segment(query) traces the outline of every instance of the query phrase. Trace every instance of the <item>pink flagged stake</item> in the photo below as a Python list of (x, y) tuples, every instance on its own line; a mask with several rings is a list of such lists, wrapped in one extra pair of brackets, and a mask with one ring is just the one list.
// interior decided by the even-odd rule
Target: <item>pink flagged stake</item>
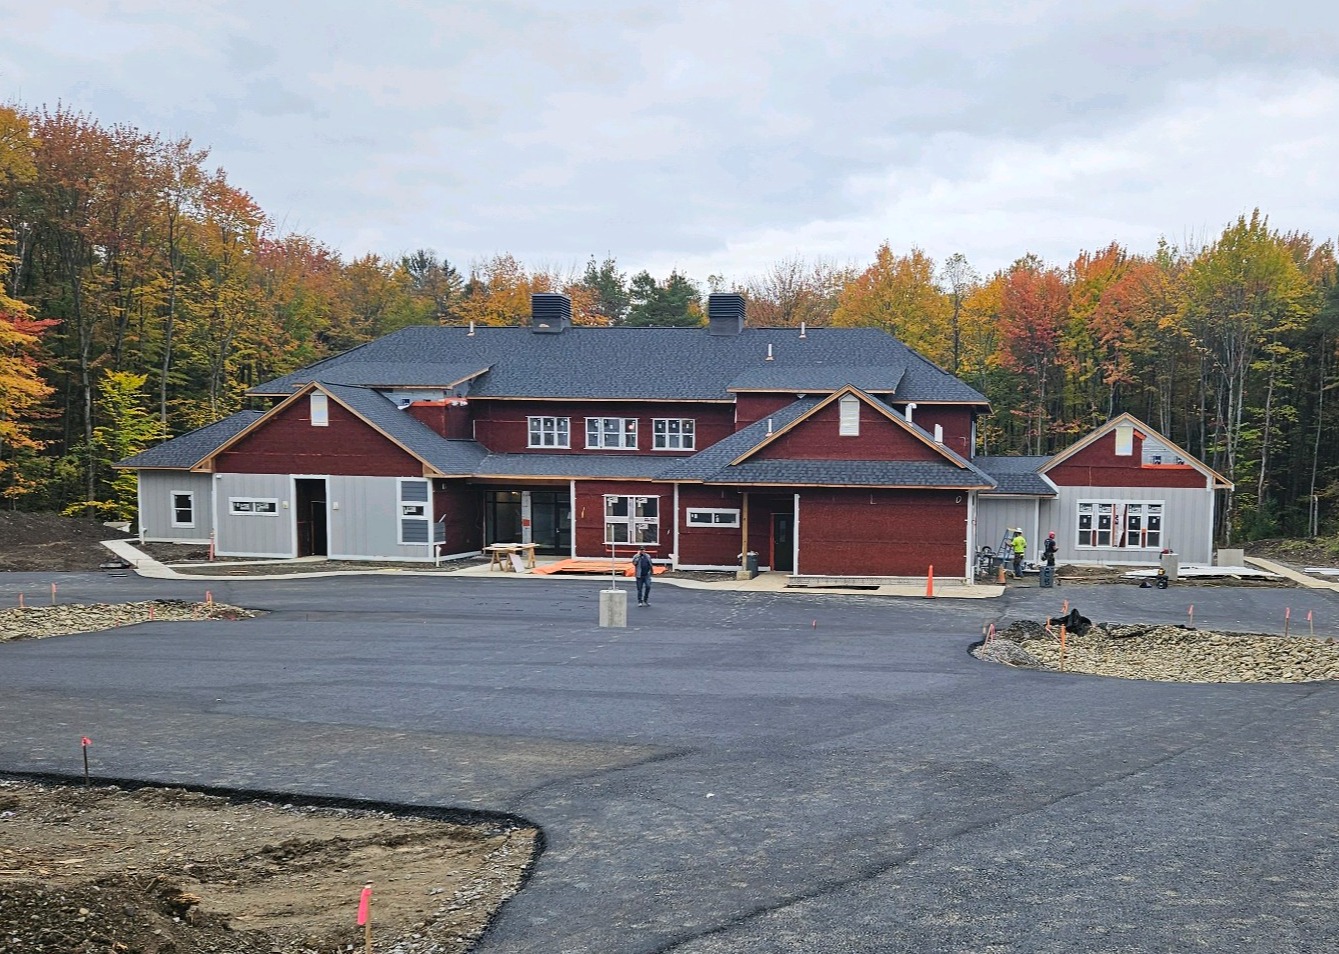
[(357, 924), (364, 927), (365, 954), (372, 954), (372, 932), (370, 912), (370, 904), (372, 892), (372, 882), (367, 882), (362, 890), (360, 898)]
[(1285, 618), (1284, 635), (1289, 636), (1290, 620), (1291, 611), (1289, 606), (1285, 610)]
[(88, 748), (91, 744), (91, 740), (87, 736), (81, 737), (81, 749), (83, 757), (84, 775), (86, 787), (91, 784), (88, 759)]
[(1309, 628), (1309, 632), (1310, 636), (1314, 637), (1314, 631), (1313, 612), (1308, 609), (1307, 615), (1307, 619)]

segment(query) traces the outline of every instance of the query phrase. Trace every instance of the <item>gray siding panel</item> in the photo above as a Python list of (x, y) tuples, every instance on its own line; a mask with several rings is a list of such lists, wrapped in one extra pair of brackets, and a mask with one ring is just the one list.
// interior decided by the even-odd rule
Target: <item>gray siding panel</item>
[[(295, 534), (291, 478), (286, 475), (224, 473), (215, 480), (216, 509), (218, 524), (217, 553), (228, 556), (291, 557), (295, 555)], [(272, 515), (254, 514), (234, 515), (231, 511), (231, 498), (274, 499), (279, 501), (278, 512)]]
[[(177, 471), (140, 470), (138, 474), (141, 511), (139, 517), (144, 539), (152, 541), (185, 542), (208, 542), (212, 528), (211, 475)], [(194, 527), (174, 527), (171, 494), (175, 491), (192, 492), (194, 499)]]
[[(1040, 551), (1040, 544), (1036, 537), (1038, 498), (1012, 498), (993, 495), (978, 495), (977, 500), (977, 512), (976, 542), (977, 548), (989, 547), (994, 551), (1001, 542), (1008, 528), (1021, 528), (1027, 541), (1026, 560), (1036, 560)], [(1045, 528), (1040, 532), (1043, 537), (1049, 528)]]
[[(426, 542), (416, 545), (399, 544), (400, 503), (398, 477), (332, 476), (327, 478), (331, 522), (329, 548), (331, 559), (371, 558), (381, 560), (427, 561), (432, 559), (434, 548)], [(427, 504), (431, 520), (430, 485), (424, 480), (418, 488), (410, 487), (411, 493), (419, 489), (418, 497)]]
[(1078, 548), (1078, 504), (1079, 500), (1140, 502), (1160, 501), (1164, 502), (1162, 545), (1175, 551), (1182, 562), (1208, 564), (1211, 559), (1214, 493), (1206, 489), (1113, 487), (1062, 487), (1052, 509), (1060, 559), (1081, 562), (1132, 564), (1157, 564), (1159, 557), (1159, 550), (1107, 548)]

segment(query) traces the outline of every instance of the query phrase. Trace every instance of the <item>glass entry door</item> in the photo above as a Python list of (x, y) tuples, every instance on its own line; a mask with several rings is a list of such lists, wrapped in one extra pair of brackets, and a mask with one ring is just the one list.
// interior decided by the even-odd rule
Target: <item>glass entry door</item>
[(571, 507), (569, 492), (530, 491), (531, 541), (537, 545), (537, 552), (562, 555), (570, 555), (572, 539)]

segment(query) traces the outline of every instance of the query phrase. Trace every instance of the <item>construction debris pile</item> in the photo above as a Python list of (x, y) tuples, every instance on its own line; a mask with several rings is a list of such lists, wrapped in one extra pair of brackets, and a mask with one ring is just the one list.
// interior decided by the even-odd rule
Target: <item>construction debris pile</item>
[(232, 620), (256, 617), (257, 612), (230, 605), (211, 601), (199, 602), (180, 600), (160, 599), (118, 604), (90, 604), (28, 605), (0, 610), (0, 641), (102, 631), (117, 627), (153, 621)]
[(1019, 621), (972, 649), (977, 658), (1025, 669), (1078, 673), (1160, 681), (1212, 683), (1264, 682), (1303, 682), (1339, 679), (1339, 643), (1333, 638), (1226, 633), (1169, 625), (1123, 625), (1096, 623), (1072, 633), (1067, 627), (1063, 645), (1058, 624)]

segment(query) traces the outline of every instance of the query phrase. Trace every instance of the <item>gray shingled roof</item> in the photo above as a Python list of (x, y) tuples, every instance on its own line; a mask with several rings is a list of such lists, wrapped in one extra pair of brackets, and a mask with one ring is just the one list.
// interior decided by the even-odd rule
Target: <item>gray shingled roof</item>
[(994, 482), (974, 468), (959, 468), (949, 461), (897, 461), (760, 459), (745, 461), (738, 465), (726, 467), (711, 478), (710, 483), (769, 484), (836, 486), (882, 486), (968, 489), (990, 487)]
[(217, 448), (262, 416), (262, 411), (243, 410), (221, 420), (178, 436), (115, 464), (117, 468), (136, 469), (177, 469), (188, 470)]
[(730, 390), (781, 390), (797, 392), (832, 392), (850, 384), (866, 392), (891, 393), (895, 391), (904, 371), (904, 366), (876, 367), (845, 365), (825, 365), (798, 367), (777, 367), (769, 362), (766, 367), (749, 369), (741, 373), (729, 383)]
[(450, 476), (463, 476), (471, 474), (487, 453), (477, 442), (466, 440), (450, 440), (443, 437), (374, 390), (366, 388), (320, 382), (329, 393), (356, 413), (444, 474)]
[(997, 482), (998, 486), (992, 493), (1001, 494), (1055, 497), (1057, 492), (1038, 472), (1040, 468), (1052, 458), (1045, 456), (1008, 457), (1000, 456), (979, 456), (974, 459), (974, 463)]
[[(479, 327), (473, 336), (463, 327), (418, 326), (407, 328), (253, 389), (254, 394), (287, 395), (311, 379), (394, 386), (386, 370), (402, 366), (406, 386), (444, 386), (460, 379), (462, 369), (490, 368), (471, 388), (471, 397), (700, 400), (731, 400), (730, 384), (754, 371), (780, 390), (794, 390), (794, 380), (831, 382), (855, 369), (882, 369), (889, 379), (905, 368), (896, 396), (898, 400), (988, 403), (980, 393), (927, 361), (879, 329), (810, 329), (802, 340), (795, 329), (746, 329), (737, 336), (711, 336), (702, 328), (571, 328), (559, 334), (536, 334), (523, 327)], [(878, 377), (865, 383), (880, 391), (886, 379)], [(768, 344), (773, 345), (773, 361), (766, 362)]]
[(476, 467), (474, 475), (478, 477), (542, 477), (632, 479), (653, 479), (670, 462), (663, 458), (648, 458), (644, 455), (632, 456), (614, 456), (579, 454), (501, 454), (488, 454)]
[(330, 383), (354, 386), (391, 388), (396, 387), (447, 387), (484, 373), (489, 369), (484, 365), (465, 363), (440, 363), (420, 361), (399, 362), (351, 360), (332, 364), (324, 362), (276, 380), (287, 382), (293, 390), (314, 380)]

